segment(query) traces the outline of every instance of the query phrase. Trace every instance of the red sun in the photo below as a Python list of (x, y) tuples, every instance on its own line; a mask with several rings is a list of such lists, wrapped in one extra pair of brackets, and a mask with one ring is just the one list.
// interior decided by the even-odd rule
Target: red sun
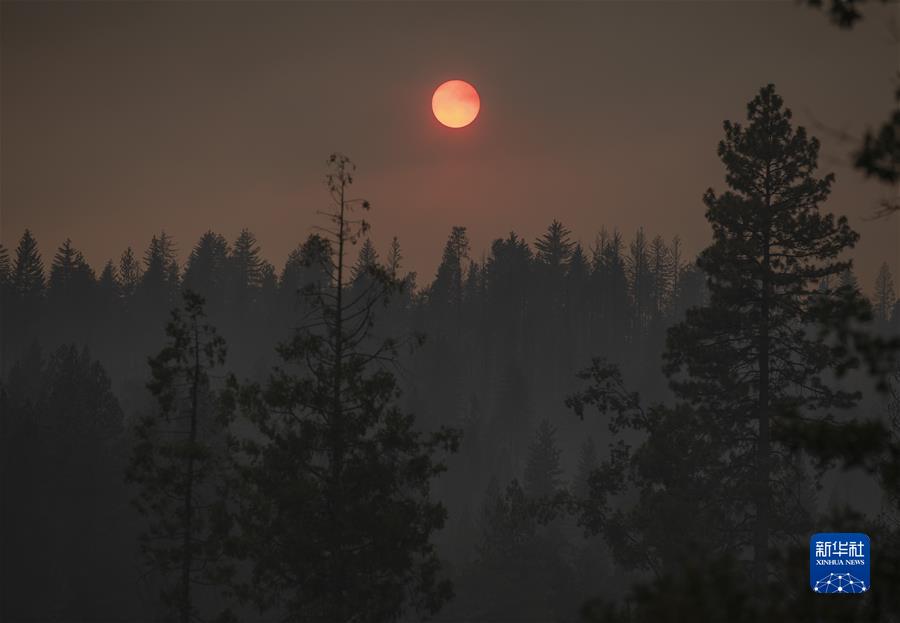
[(432, 110), (438, 121), (449, 128), (462, 128), (472, 123), (478, 115), (480, 110), (480, 98), (475, 88), (467, 82), (460, 80), (450, 80), (440, 85), (435, 91), (432, 98)]

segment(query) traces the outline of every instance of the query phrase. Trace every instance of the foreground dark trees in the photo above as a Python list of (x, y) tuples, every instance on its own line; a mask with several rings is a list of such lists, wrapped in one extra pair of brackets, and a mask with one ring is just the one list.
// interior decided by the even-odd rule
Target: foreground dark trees
[[(838, 257), (858, 239), (843, 220), (821, 212), (819, 204), (826, 198), (832, 179), (814, 177), (818, 143), (790, 125), (790, 115), (770, 85), (748, 105), (748, 125), (727, 123), (719, 151), (727, 170), (728, 193), (705, 195), (714, 241), (698, 258), (710, 291), (709, 303), (689, 310), (684, 320), (670, 328), (664, 359), (676, 402), (644, 407), (638, 395), (628, 390), (618, 367), (599, 359), (580, 375), (587, 385), (567, 401), (579, 417), (594, 409), (606, 418), (614, 438), (607, 460), (590, 476), (586, 494), (573, 504), (587, 529), (604, 534), (619, 562), (654, 571), (657, 580), (633, 593), (635, 608), (621, 610), (601, 600), (589, 607), (590, 616), (601, 621), (677, 620), (686, 613), (699, 620), (821, 620), (821, 605), (810, 602), (805, 585), (794, 580), (805, 576), (802, 544), (817, 525), (864, 526), (862, 517), (817, 517), (815, 497), (821, 469), (834, 460), (866, 461), (892, 500), (897, 457), (896, 431), (877, 420), (859, 424), (838, 414), (853, 407), (861, 394), (843, 389), (836, 380), (857, 367), (862, 360), (830, 335), (860, 332), (835, 326), (868, 323), (868, 331), (876, 331), (869, 305), (845, 276), (849, 266)], [(899, 613), (876, 597), (835, 611), (872, 620)], [(898, 339), (858, 338), (874, 358), (897, 368)], [(870, 526), (886, 544), (897, 540), (896, 527)], [(894, 556), (888, 553), (878, 579), (892, 584)], [(633, 490), (639, 494), (624, 510), (616, 508), (614, 499)], [(641, 434), (635, 447), (623, 440), (622, 431)], [(887, 291), (888, 279), (882, 274), (880, 291)]]
[(764, 581), (768, 574), (769, 544), (773, 531), (784, 532), (793, 519), (774, 515), (787, 507), (784, 499), (773, 499), (774, 491), (790, 491), (802, 468), (780, 448), (779, 428), (789, 425), (791, 419), (834, 419), (834, 410), (852, 407), (855, 397), (823, 382), (826, 371), (834, 371), (839, 361), (814, 329), (821, 297), (851, 295), (855, 292), (834, 293), (818, 286), (849, 270), (850, 263), (839, 259), (858, 239), (843, 216), (839, 219), (819, 209), (829, 193), (834, 176), (816, 177), (819, 142), (791, 124), (791, 114), (770, 84), (748, 106), (747, 125), (725, 122), (725, 139), (718, 145), (729, 190), (719, 196), (711, 190), (706, 193), (707, 217), (713, 229), (713, 244), (701, 254), (697, 264), (706, 275), (711, 298), (708, 304), (689, 311), (684, 322), (670, 329), (666, 359), (677, 395), (695, 409), (716, 418), (720, 433), (727, 436), (731, 461), (749, 472), (735, 479), (736, 490), (746, 492), (753, 507), (753, 546), (757, 580)]

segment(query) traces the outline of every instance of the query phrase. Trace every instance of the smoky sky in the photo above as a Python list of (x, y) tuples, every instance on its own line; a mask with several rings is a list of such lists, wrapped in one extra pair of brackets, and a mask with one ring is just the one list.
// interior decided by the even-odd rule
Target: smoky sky
[[(847, 215), (862, 237), (855, 256), (862, 284), (867, 290), (882, 260), (900, 275), (900, 219), (866, 220), (891, 189), (864, 179), (848, 165), (856, 141), (840, 139), (839, 133), (857, 137), (889, 115), (898, 62), (896, 6), (866, 6), (866, 19), (852, 31), (837, 30), (822, 13), (792, 2), (490, 3), (85, 2), (2, 4), (2, 90), (0, 163), (3, 243), (12, 249), (25, 226), (36, 233), (46, 260), (67, 236), (97, 268), (130, 246), (142, 252), (152, 235), (164, 229), (176, 239), (183, 260), (201, 233), (211, 228), (231, 239), (245, 226), (255, 233), (267, 258), (280, 268), (289, 252), (309, 234), (327, 200), (322, 181), (325, 159), (333, 150), (348, 154), (359, 166), (354, 192), (372, 201), (372, 237), (382, 254), (394, 234), (400, 238), (407, 269), (419, 271), (420, 283), (431, 280), (451, 226), (468, 226), (474, 260), (487, 251), (491, 240), (514, 230), (531, 242), (556, 217), (588, 247), (602, 225), (630, 237), (641, 224), (651, 234), (680, 235), (691, 254), (710, 240), (701, 197), (706, 188), (724, 189), (724, 171), (715, 153), (725, 119), (742, 120), (748, 102), (765, 83), (774, 83), (797, 119), (823, 140), (821, 167), (838, 175), (828, 210)], [(453, 77), (470, 81), (480, 92), (483, 110), (474, 124), (460, 131), (444, 128), (431, 116), (430, 97), (435, 86)]]

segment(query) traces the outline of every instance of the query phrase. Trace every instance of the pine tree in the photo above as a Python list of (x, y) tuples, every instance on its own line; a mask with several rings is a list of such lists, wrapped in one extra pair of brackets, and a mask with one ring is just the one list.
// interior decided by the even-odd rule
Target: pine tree
[(260, 297), (263, 302), (263, 307), (265, 307), (277, 291), (279, 281), (277, 272), (273, 264), (264, 260), (260, 270), (259, 285)]
[(70, 239), (66, 239), (58, 249), (51, 266), (50, 285), (51, 290), (56, 289), (62, 290), (70, 287), (86, 273), (90, 272), (93, 279), (93, 273), (84, 258), (82, 253), (74, 248)]
[(95, 275), (80, 251), (74, 248), (70, 239), (66, 239), (58, 249), (51, 266), (49, 281), (48, 295), (51, 314), (55, 315), (54, 324), (72, 324), (74, 320), (79, 324), (83, 323), (87, 314), (91, 312), (89, 300), (95, 284)]
[(228, 275), (230, 248), (225, 238), (221, 235), (208, 230), (201, 237), (192, 250), (185, 268), (183, 280), (184, 287), (204, 297), (208, 305), (217, 306), (224, 304), (224, 300)]
[(590, 266), (581, 244), (575, 244), (572, 251), (569, 261), (569, 267), (567, 275), (572, 283), (582, 284), (587, 282), (590, 272)]
[(523, 484), (527, 495), (531, 498), (548, 498), (559, 492), (561, 485), (562, 468), (560, 464), (561, 450), (557, 447), (556, 436), (556, 430), (546, 418), (539, 421), (534, 440), (530, 446), (524, 472)]
[(141, 267), (135, 256), (131, 247), (128, 247), (122, 254), (120, 258), (118, 271), (121, 282), (122, 290), (122, 294), (126, 299), (130, 299), (134, 294), (141, 280), (142, 272)]
[(651, 265), (650, 249), (642, 226), (636, 233), (634, 238), (629, 247), (629, 254), (626, 259), (626, 263), (630, 295), (634, 313), (633, 326), (634, 336), (637, 340), (643, 337), (653, 315), (653, 296), (655, 287)]
[(141, 418), (135, 430), (135, 441), (126, 477), (139, 488), (133, 505), (148, 519), (148, 528), (141, 538), (142, 551), (148, 562), (168, 580), (161, 592), (162, 601), (182, 623), (198, 618), (196, 588), (221, 582), (219, 563), (223, 556), (229, 525), (223, 490), (223, 431), (225, 424), (214, 411), (210, 371), (224, 364), (226, 349), (224, 341), (206, 319), (202, 297), (186, 289), (182, 308), (175, 308), (166, 327), (167, 343), (157, 356), (150, 359), (151, 377), (148, 387), (158, 402), (158, 412)]
[(248, 229), (242, 229), (233, 246), (230, 258), (231, 265), (236, 286), (240, 291), (259, 286), (263, 264), (263, 260), (260, 256), (260, 248), (254, 235)]
[(706, 273), (711, 297), (708, 305), (690, 311), (683, 323), (670, 330), (667, 354), (668, 370), (679, 395), (715, 420), (701, 424), (707, 430), (720, 430), (725, 439), (747, 440), (721, 449), (741, 471), (752, 467), (745, 489), (753, 509), (751, 544), (758, 581), (767, 579), (769, 545), (780, 508), (773, 496), (786, 476), (777, 432), (799, 418), (828, 418), (834, 409), (852, 405), (853, 396), (826, 386), (821, 376), (836, 365), (832, 350), (807, 328), (817, 322), (816, 307), (821, 297), (815, 285), (824, 277), (844, 273), (850, 264), (836, 259), (859, 239), (845, 219), (820, 212), (820, 205), (828, 196), (834, 176), (816, 177), (819, 142), (791, 124), (791, 115), (771, 85), (764, 87), (748, 106), (748, 125), (724, 122), (725, 136), (717, 151), (726, 167), (729, 190), (719, 195), (709, 189), (704, 198), (715, 241), (701, 254), (698, 265)]
[(144, 256), (144, 267), (141, 277), (140, 288), (149, 302), (155, 306), (162, 305), (168, 306), (173, 299), (179, 283), (179, 271), (174, 242), (165, 232), (161, 232), (159, 236), (153, 236)]
[(103, 269), (97, 281), (97, 285), (100, 319), (101, 322), (108, 322), (113, 319), (113, 316), (120, 301), (122, 288), (115, 266), (111, 260), (108, 260)]
[(378, 254), (370, 238), (366, 238), (362, 245), (358, 254), (357, 260), (351, 271), (351, 279), (354, 281), (370, 273), (371, 270), (378, 267)]
[(392, 278), (399, 279), (399, 275), (403, 258), (398, 238), (395, 235), (392, 240), (388, 254), (387, 265), (388, 271)]
[(883, 323), (887, 323), (891, 318), (891, 312), (897, 299), (894, 289), (893, 279), (887, 262), (884, 262), (879, 269), (875, 282), (873, 306), (876, 320)]
[(439, 266), (431, 291), (432, 299), (436, 305), (442, 305), (454, 307), (458, 311), (462, 301), (462, 288), (464, 269), (463, 262), (469, 258), (470, 245), (465, 227), (454, 226), (444, 248), (441, 264)]
[(852, 266), (848, 263), (846, 267), (837, 274), (837, 282), (839, 287), (851, 290), (858, 290), (859, 287), (858, 280), (852, 269)]
[(330, 242), (318, 234), (312, 234), (305, 242), (290, 253), (280, 278), (279, 288), (282, 299), (292, 306), (298, 302), (300, 295), (308, 289), (314, 290), (324, 286), (330, 275), (329, 268), (331, 264), (332, 250)]
[(13, 266), (12, 286), (16, 294), (23, 299), (28, 300), (38, 299), (43, 295), (45, 286), (44, 268), (40, 253), (38, 249), (37, 242), (30, 231), (26, 229), (21, 238), (16, 251), (16, 256)]
[(115, 292), (117, 295), (121, 286), (119, 279), (117, 270), (112, 260), (110, 259), (105, 263), (97, 282), (99, 286), (107, 290)]
[(565, 271), (576, 244), (570, 240), (571, 233), (561, 222), (554, 220), (543, 235), (535, 241), (535, 260), (540, 264), (546, 267), (553, 275), (560, 275)]
[(525, 341), (527, 321), (529, 312), (530, 291), (533, 286), (531, 279), (533, 274), (532, 253), (526, 241), (511, 231), (507, 238), (495, 240), (492, 244), (486, 267), (486, 285), (489, 320), (489, 331), (502, 340), (499, 348), (508, 348), (514, 355), (520, 355)]
[(243, 444), (244, 455), (239, 467), (245, 492), (237, 518), (252, 574), (243, 590), (263, 609), (278, 605), (288, 621), (392, 621), (411, 608), (432, 614), (450, 597), (450, 585), (439, 578), (440, 565), (431, 537), (444, 523), (446, 510), (430, 498), (430, 481), (444, 469), (435, 455), (442, 449), (456, 450), (456, 433), (446, 430), (427, 436), (416, 431), (414, 416), (401, 412), (395, 402), (400, 390), (388, 365), (394, 360), (396, 339), (377, 343), (370, 334), (374, 311), (396, 285), (383, 270), (372, 273), (375, 287), (362, 297), (348, 296), (347, 247), (369, 230), (364, 220), (352, 218), (356, 209), (369, 210), (368, 202), (351, 202), (346, 195), (353, 178), (353, 164), (339, 153), (331, 156), (326, 181), (334, 205), (325, 232), (334, 252), (323, 267), (329, 279), (304, 291), (311, 312), (292, 338), (278, 349), (285, 366), (275, 369), (266, 387), (231, 384), (238, 404), (257, 429)]
[[(542, 326), (567, 326), (566, 305), (567, 300), (566, 278), (575, 244), (570, 239), (571, 233), (561, 222), (554, 220), (543, 235), (535, 241), (534, 269), (537, 280), (535, 287), (539, 295), (534, 297), (534, 312), (535, 322)], [(542, 362), (546, 367), (537, 369), (551, 384), (550, 391), (557, 392), (562, 378), (559, 373), (565, 359), (565, 352), (570, 341), (565, 337), (561, 340), (550, 332), (541, 332), (534, 335), (535, 346), (545, 354)]]
[(17, 247), (11, 275), (10, 296), (3, 299), (3, 360), (14, 359), (17, 354), (21, 353), (30, 341), (37, 338), (41, 321), (45, 308), (44, 302), (45, 286), (44, 266), (37, 243), (30, 231), (26, 228)]

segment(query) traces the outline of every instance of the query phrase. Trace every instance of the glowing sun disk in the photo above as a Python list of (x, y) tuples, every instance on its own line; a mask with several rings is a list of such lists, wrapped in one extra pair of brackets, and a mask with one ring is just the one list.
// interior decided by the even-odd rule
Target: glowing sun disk
[(432, 110), (439, 122), (450, 128), (462, 128), (473, 122), (479, 113), (480, 107), (480, 98), (474, 87), (467, 82), (460, 80), (450, 80), (440, 85), (435, 91), (432, 98)]

